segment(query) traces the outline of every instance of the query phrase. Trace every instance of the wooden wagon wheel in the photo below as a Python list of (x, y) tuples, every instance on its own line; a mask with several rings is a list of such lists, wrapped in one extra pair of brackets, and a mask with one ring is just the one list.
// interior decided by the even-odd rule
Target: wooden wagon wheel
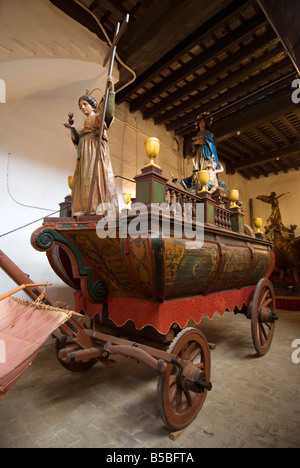
[(61, 349), (69, 348), (70, 350), (77, 351), (83, 349), (79, 345), (74, 342), (73, 339), (65, 337), (66, 338), (62, 340), (56, 339), (56, 352), (57, 358), (60, 364), (65, 368), (70, 371), (75, 372), (83, 372), (88, 370), (97, 363), (97, 359), (94, 358), (77, 362), (66, 362), (59, 358), (58, 354)]
[(269, 350), (272, 342), (275, 326), (275, 322), (278, 318), (276, 315), (275, 296), (272, 284), (267, 278), (262, 278), (257, 285), (250, 308), (251, 314), (251, 328), (253, 344), (259, 356), (265, 355)]
[[(201, 408), (206, 397), (207, 391), (211, 389), (210, 378), (210, 349), (205, 337), (198, 329), (188, 328), (181, 331), (170, 345), (168, 352), (184, 360), (187, 366), (193, 367), (194, 383), (197, 379), (196, 385), (191, 384), (192, 380), (182, 377), (182, 367), (174, 363), (169, 364), (166, 372), (161, 374), (158, 379), (157, 393), (159, 410), (162, 419), (169, 429), (174, 430), (179, 430), (188, 426), (197, 415)], [(195, 376), (195, 366), (197, 370)]]

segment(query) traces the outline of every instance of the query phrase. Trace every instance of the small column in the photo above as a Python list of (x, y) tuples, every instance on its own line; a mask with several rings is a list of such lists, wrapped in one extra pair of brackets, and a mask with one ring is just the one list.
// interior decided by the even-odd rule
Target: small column
[(154, 137), (150, 137), (145, 140), (145, 151), (151, 163), (141, 169), (142, 174), (135, 176), (136, 184), (136, 202), (142, 203), (148, 206), (152, 203), (156, 203), (160, 204), (165, 202), (165, 196), (166, 186), (168, 179), (162, 176), (162, 169), (154, 163), (154, 160), (158, 155), (160, 147), (160, 143), (158, 139)]
[(143, 167), (141, 171), (141, 174), (134, 177), (136, 181), (136, 202), (142, 203), (146, 205), (151, 205), (151, 203), (156, 203), (160, 204), (165, 202), (165, 194), (166, 186), (168, 179), (162, 176), (162, 169), (156, 165), (150, 163), (150, 165)]
[(216, 205), (213, 199), (211, 194), (206, 191), (202, 192), (198, 192), (197, 194), (198, 198), (199, 196), (200, 202), (204, 204), (204, 223), (207, 224), (215, 224), (215, 205)]
[(235, 232), (244, 233), (244, 215), (241, 211), (239, 207), (232, 207), (234, 208), (230, 208), (231, 213), (231, 226), (233, 231)]

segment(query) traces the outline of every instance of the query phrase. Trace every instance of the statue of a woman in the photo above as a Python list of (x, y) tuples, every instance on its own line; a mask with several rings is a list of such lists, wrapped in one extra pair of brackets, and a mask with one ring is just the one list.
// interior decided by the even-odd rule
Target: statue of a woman
[(116, 192), (114, 175), (109, 154), (107, 131), (114, 117), (115, 95), (113, 88), (113, 83), (111, 77), (108, 77), (109, 92), (105, 120), (103, 135), (101, 141), (100, 155), (98, 163), (96, 181), (92, 197), (92, 202), (90, 208), (89, 213), (87, 211), (94, 168), (99, 138), (99, 134), (102, 115), (97, 110), (98, 105), (96, 99), (88, 94), (81, 96), (78, 101), (79, 107), (86, 117), (82, 128), (79, 132), (75, 127), (68, 123), (64, 123), (65, 127), (70, 128), (72, 141), (77, 148), (77, 159), (72, 186), (72, 214), (76, 216), (87, 214), (95, 214), (98, 204), (107, 202), (112, 204), (118, 212), (118, 200)]
[(219, 169), (219, 165), (214, 134), (210, 130), (210, 122), (209, 117), (203, 115), (199, 115), (196, 121), (196, 125), (197, 133), (193, 138), (192, 151), (196, 154), (197, 162), (199, 170), (203, 169), (205, 161), (210, 161), (213, 156), (213, 160), (214, 159), (218, 169)]
[[(188, 191), (193, 191), (198, 184), (196, 175), (197, 171), (205, 169), (210, 164), (214, 163), (215, 175), (224, 170), (222, 166), (220, 170), (214, 134), (209, 130), (213, 119), (205, 113), (198, 115), (195, 123), (196, 135), (192, 137), (192, 142), (189, 142), (187, 146), (187, 153), (193, 155), (193, 175), (181, 180), (180, 184)], [(208, 185), (211, 189), (215, 184), (215, 180)], [(211, 193), (212, 193), (218, 188), (215, 186)]]

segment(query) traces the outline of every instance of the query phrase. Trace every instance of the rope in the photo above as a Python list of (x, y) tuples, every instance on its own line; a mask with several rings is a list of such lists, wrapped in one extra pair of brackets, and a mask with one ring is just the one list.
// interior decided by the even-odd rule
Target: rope
[[(29, 226), (42, 220), (44, 220), (44, 217), (43, 217), (36, 220), (19, 227), (16, 228), (3, 234), (0, 234), (0, 238), (15, 232), (19, 230)], [(60, 212), (60, 210), (58, 210), (54, 212), (50, 214), (49, 213), (49, 217)]]

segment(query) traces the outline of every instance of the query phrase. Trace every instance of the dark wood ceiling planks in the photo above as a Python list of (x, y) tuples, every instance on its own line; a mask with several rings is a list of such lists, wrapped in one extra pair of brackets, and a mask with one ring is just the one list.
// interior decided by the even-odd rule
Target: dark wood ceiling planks
[(130, 13), (130, 22), (118, 46), (118, 55), (136, 74), (135, 82), (123, 88), (132, 77), (127, 69), (120, 67), (120, 81), (118, 85), (122, 89), (117, 95), (117, 103), (127, 102), (132, 112), (140, 111), (145, 119), (153, 119), (156, 124), (164, 124), (168, 131), (173, 131), (187, 143), (194, 131), (194, 123), (198, 113), (209, 112), (214, 118), (213, 131), (216, 137), (220, 160), (225, 164), (227, 173), (237, 172), (247, 180), (300, 169), (300, 105), (292, 102), (292, 81), (299, 78), (300, 60), (300, 10), (296, 0), (279, 3), (280, 8), (274, 8), (274, 0), (80, 0), (50, 0), (53, 4), (104, 40), (103, 34), (95, 19), (95, 15), (112, 39), (117, 22), (122, 21), (126, 14)]

